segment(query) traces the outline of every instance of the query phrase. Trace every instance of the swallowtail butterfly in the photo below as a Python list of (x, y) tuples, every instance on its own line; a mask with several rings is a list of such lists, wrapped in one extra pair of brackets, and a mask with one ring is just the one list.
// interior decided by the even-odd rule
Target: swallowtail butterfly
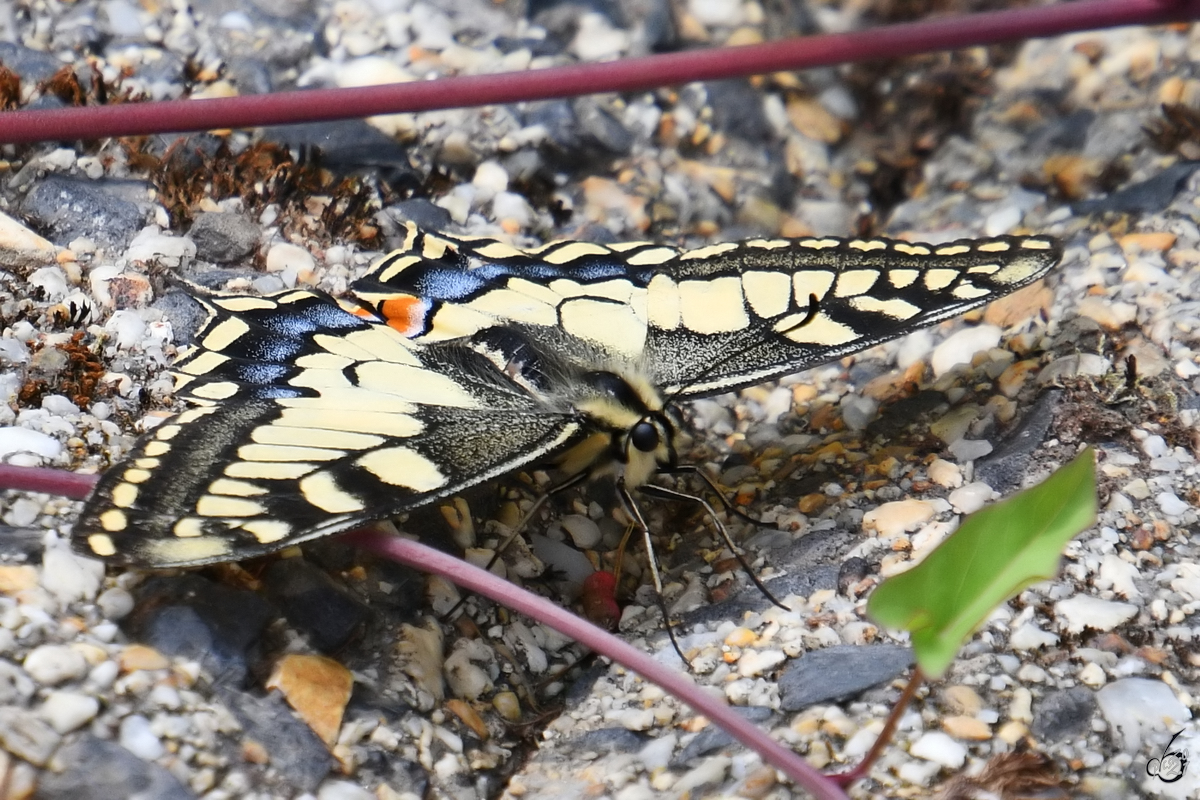
[(570, 476), (613, 475), (621, 487), (636, 488), (674, 465), (681, 425), (677, 401), (725, 392), (818, 365), (965, 312), (1037, 280), (1060, 260), (1061, 246), (1049, 237), (1002, 237), (934, 245), (882, 239), (762, 239), (683, 250), (653, 243), (599, 244), (562, 241), (524, 252), (494, 240), (435, 235), (409, 227), (403, 248), (381, 259), (344, 300), (300, 288), (265, 297), (222, 295), (198, 298), (210, 315), (174, 367), (179, 394), (193, 405), (141, 438), (130, 455), (103, 475), (73, 531), (77, 549), (110, 562), (151, 567), (195, 565), (250, 558), (433, 502), (525, 466), (553, 463)]

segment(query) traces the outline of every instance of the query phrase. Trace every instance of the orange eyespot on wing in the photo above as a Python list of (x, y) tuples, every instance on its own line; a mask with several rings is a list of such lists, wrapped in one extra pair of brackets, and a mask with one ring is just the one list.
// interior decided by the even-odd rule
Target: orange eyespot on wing
[(402, 295), (384, 301), (380, 306), (380, 313), (389, 326), (407, 337), (415, 337), (426, 331), (428, 315), (431, 305), (429, 301), (409, 295)]

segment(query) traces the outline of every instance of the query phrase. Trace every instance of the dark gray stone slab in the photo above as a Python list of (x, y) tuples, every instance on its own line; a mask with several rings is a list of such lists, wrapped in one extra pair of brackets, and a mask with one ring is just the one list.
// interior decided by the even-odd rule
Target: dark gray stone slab
[(818, 703), (835, 702), (850, 698), (872, 687), (890, 681), (903, 673), (914, 661), (911, 649), (900, 645), (881, 644), (865, 646), (840, 645), (809, 652), (792, 663), (778, 680), (783, 711), (797, 711)]

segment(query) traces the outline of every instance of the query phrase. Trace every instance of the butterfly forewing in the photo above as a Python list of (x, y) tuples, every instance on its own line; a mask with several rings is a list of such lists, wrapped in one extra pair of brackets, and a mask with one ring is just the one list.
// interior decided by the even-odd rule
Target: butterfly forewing
[(722, 392), (792, 373), (869, 347), (983, 305), (1039, 278), (1061, 259), (1061, 246), (1049, 237), (1002, 237), (927, 245), (887, 239), (799, 238), (723, 243), (686, 251), (646, 242), (612, 246), (561, 241), (529, 254), (497, 242), (429, 235), (410, 229), (410, 248), (390, 255), (354, 287), (357, 294), (402, 332), (421, 341), (466, 336), (487, 327), (518, 325), (534, 338), (552, 338), (586, 357), (617, 359), (634, 366), (667, 395), (690, 397)]
[[(607, 440), (668, 399), (723, 392), (829, 361), (979, 306), (1039, 278), (1061, 258), (1058, 242), (1046, 237), (1008, 237), (927, 245), (880, 239), (805, 238), (720, 244), (689, 251), (648, 243), (605, 245), (560, 241), (526, 252), (496, 241), (427, 234), (410, 225), (403, 248), (383, 258), (354, 286), (355, 304), (312, 291), (288, 291), (269, 297), (218, 296), (202, 300), (211, 313), (191, 348), (174, 367), (180, 395), (196, 406), (164, 422), (103, 476), (74, 531), (80, 550), (115, 561), (155, 567), (248, 558), (427, 503), (559, 452), (583, 439), (610, 458)], [(633, 400), (596, 395), (613, 386), (626, 386)]]

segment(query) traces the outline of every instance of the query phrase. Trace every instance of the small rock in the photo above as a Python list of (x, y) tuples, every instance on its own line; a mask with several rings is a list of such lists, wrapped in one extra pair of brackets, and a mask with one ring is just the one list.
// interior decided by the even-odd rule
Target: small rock
[(39, 710), (39, 715), (46, 720), (57, 733), (66, 734), (80, 727), (94, 718), (99, 712), (99, 701), (94, 697), (74, 692), (54, 691), (49, 693)]
[(781, 650), (770, 649), (772, 650), (754, 650), (744, 653), (738, 661), (738, 674), (744, 677), (751, 677), (761, 675), (787, 660), (786, 654)]
[(1164, 514), (1169, 517), (1177, 517), (1181, 516), (1191, 508), (1189, 504), (1182, 500), (1173, 492), (1161, 492), (1155, 496), (1155, 501)]
[(259, 226), (248, 218), (236, 213), (205, 212), (197, 215), (187, 236), (196, 244), (196, 255), (201, 259), (220, 264), (235, 262), (250, 256), (256, 250), (261, 234)]
[(121, 745), (138, 757), (148, 761), (156, 759), (163, 755), (166, 751), (159, 738), (152, 732), (150, 724), (146, 717), (135, 714), (126, 717), (121, 720), (118, 738)]
[(1103, 327), (1111, 331), (1117, 331), (1134, 322), (1136, 318), (1137, 308), (1134, 304), (1115, 301), (1107, 297), (1095, 296), (1089, 296), (1082, 299), (1077, 306), (1077, 313), (1091, 318)]
[(570, 537), (575, 546), (582, 550), (588, 550), (595, 549), (600, 542), (602, 533), (596, 522), (588, 517), (580, 515), (566, 515), (559, 521), (562, 527)]
[(22, 202), (21, 209), (34, 226), (46, 232), (49, 239), (62, 246), (77, 238), (85, 237), (105, 246), (116, 248), (124, 247), (144, 225), (145, 215), (135, 204), (119, 197), (110, 182), (73, 179), (55, 175), (50, 175), (37, 182)]
[(121, 672), (126, 674), (137, 670), (159, 670), (169, 668), (171, 661), (161, 653), (153, 648), (143, 645), (135, 644), (127, 647), (121, 652), (118, 661)]
[(0, 459), (10, 461), (10, 455), (29, 453), (50, 461), (58, 458), (63, 451), (62, 444), (55, 438), (39, 432), (20, 427), (0, 427)]
[(976, 440), (960, 439), (950, 444), (947, 448), (952, 455), (961, 462), (973, 461), (989, 455), (993, 449), (991, 443), (985, 440)]
[(906, 647), (882, 644), (865, 646), (851, 645), (837, 645), (809, 652), (790, 663), (777, 682), (781, 696), (783, 711), (797, 711), (819, 703), (842, 700), (856, 695), (869, 688), (891, 680), (901, 674), (913, 661), (912, 651)]
[(1066, 629), (1071, 633), (1080, 633), (1086, 628), (1102, 631), (1108, 631), (1136, 617), (1139, 608), (1132, 604), (1105, 600), (1082, 594), (1057, 602), (1054, 607), (1056, 615), (1067, 622)]
[(935, 377), (940, 377), (959, 364), (970, 364), (975, 354), (996, 347), (1000, 342), (1001, 329), (993, 325), (980, 325), (975, 327), (965, 328), (953, 334), (935, 348), (931, 358), (931, 364)]
[(40, 767), (45, 765), (62, 739), (50, 726), (31, 711), (12, 707), (0, 707), (0, 747), (18, 757)]
[(289, 704), (325, 743), (331, 747), (336, 743), (346, 705), (349, 701), (353, 683), (353, 675), (338, 662), (322, 656), (295, 654), (289, 654), (280, 659), (266, 685), (268, 689), (279, 689)]
[(186, 237), (170, 236), (158, 232), (153, 228), (146, 228), (133, 239), (125, 253), (126, 260), (130, 263), (157, 264), (176, 269), (196, 258), (196, 244)]
[(961, 715), (955, 715), (943, 719), (942, 724), (944, 731), (955, 738), (976, 741), (986, 741), (992, 737), (992, 732), (989, 725), (977, 718)]
[(315, 260), (308, 250), (297, 245), (285, 242), (273, 244), (266, 256), (265, 267), (268, 272), (280, 272), (290, 267), (298, 273), (307, 270), (312, 270), (315, 266)]
[(927, 473), (931, 481), (936, 484), (948, 488), (956, 488), (962, 486), (964, 480), (960, 467), (953, 463), (939, 458), (931, 462), (927, 468)]
[(982, 508), (995, 497), (996, 493), (988, 484), (981, 482), (973, 482), (950, 493), (948, 500), (957, 512), (964, 514), (970, 514)]
[(885, 503), (866, 513), (863, 518), (863, 530), (868, 531), (875, 531), (877, 536), (883, 539), (895, 538), (906, 532), (913, 531), (931, 520), (936, 512), (932, 504), (924, 500), (909, 499)]
[(317, 800), (377, 800), (377, 795), (372, 793), (352, 782), (344, 780), (328, 780), (321, 785), (317, 793)]
[(64, 645), (42, 645), (30, 651), (23, 663), (24, 670), (36, 681), (44, 686), (52, 686), (84, 676), (88, 670), (87, 660), (79, 651)]
[(936, 731), (923, 733), (913, 744), (908, 751), (912, 756), (934, 762), (950, 769), (960, 769), (965, 762), (967, 754), (967, 747), (951, 738), (948, 734)]
[(1135, 753), (1140, 749), (1143, 737), (1150, 734), (1161, 734), (1164, 729), (1174, 730), (1191, 719), (1191, 713), (1180, 701), (1170, 687), (1160, 680), (1132, 677), (1114, 681), (1098, 691), (1095, 696), (1101, 712), (1112, 730), (1114, 740), (1119, 736), (1118, 744), (1125, 753)]

